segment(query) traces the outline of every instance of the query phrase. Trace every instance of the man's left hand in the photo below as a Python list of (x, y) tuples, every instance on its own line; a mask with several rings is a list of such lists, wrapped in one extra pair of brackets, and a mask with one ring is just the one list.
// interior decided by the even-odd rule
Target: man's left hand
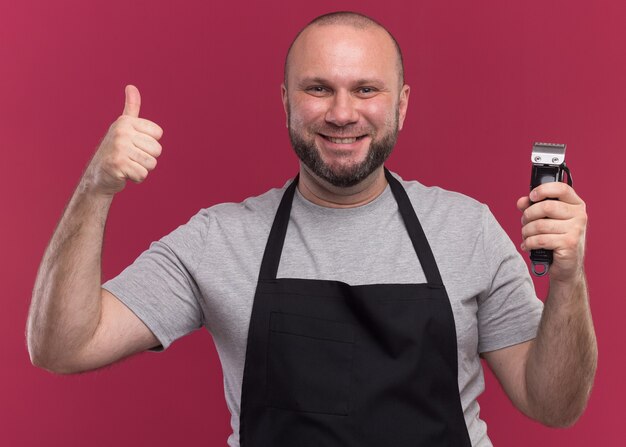
[[(551, 281), (567, 282), (578, 279), (583, 271), (583, 261), (585, 249), (585, 237), (587, 221), (586, 206), (584, 202), (568, 184), (560, 182), (552, 182), (540, 185), (531, 191), (529, 196), (521, 197), (517, 203), (518, 209), (523, 212), (522, 219), (522, 233), (523, 241), (521, 245), (522, 250), (527, 251), (538, 249), (553, 250), (553, 262), (549, 272)], [(557, 200), (543, 200), (545, 199), (559, 199)]]

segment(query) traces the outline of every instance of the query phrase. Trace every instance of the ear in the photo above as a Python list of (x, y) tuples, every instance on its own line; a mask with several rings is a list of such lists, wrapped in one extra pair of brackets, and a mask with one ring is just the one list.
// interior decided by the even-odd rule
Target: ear
[(399, 103), (398, 107), (399, 111), (399, 115), (398, 130), (402, 130), (404, 121), (408, 107), (408, 103), (410, 91), (410, 88), (406, 83), (402, 88), (399, 99)]
[(284, 82), (281, 85), (281, 96), (284, 110), (286, 118), (286, 127), (290, 126), (289, 125), (288, 121), (289, 119), (289, 115), (288, 111), (289, 109), (287, 88)]

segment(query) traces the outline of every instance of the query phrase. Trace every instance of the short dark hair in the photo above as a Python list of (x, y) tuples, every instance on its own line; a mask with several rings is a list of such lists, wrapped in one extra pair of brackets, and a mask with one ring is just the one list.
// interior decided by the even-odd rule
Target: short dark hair
[(290, 44), (285, 60), (284, 69), (284, 83), (287, 84), (287, 74), (289, 62), (289, 58), (293, 47), (299, 36), (308, 28), (315, 25), (319, 26), (334, 25), (347, 25), (359, 29), (364, 29), (370, 27), (377, 27), (385, 31), (392, 41), (396, 50), (398, 61), (398, 67), (401, 87), (404, 83), (404, 68), (402, 52), (398, 43), (394, 37), (385, 27), (375, 20), (363, 14), (350, 11), (338, 11), (325, 14), (317, 17), (308, 23), (305, 27), (301, 29)]

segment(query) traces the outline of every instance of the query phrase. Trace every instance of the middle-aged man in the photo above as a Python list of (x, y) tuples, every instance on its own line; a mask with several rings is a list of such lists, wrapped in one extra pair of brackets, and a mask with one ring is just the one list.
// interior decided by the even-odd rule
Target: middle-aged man
[(155, 243), (119, 276), (101, 286), (101, 248), (105, 221), (113, 196), (124, 188), (126, 180), (143, 181), (161, 153), (161, 127), (139, 117), (140, 99), (137, 88), (127, 86), (124, 114), (112, 125), (82, 177), (44, 255), (35, 286), (28, 325), (28, 343), (33, 364), (64, 374), (97, 368), (143, 350), (167, 348), (174, 340), (204, 325), (216, 342), (224, 373), (226, 398), (233, 419), (229, 446), (490, 446), (485, 424), (479, 417), (478, 396), (484, 389), (479, 355), (483, 355), (517, 409), (547, 425), (566, 426), (575, 422), (586, 405), (593, 380), (597, 355), (583, 268), (586, 215), (584, 203), (567, 184), (548, 182), (517, 201), (522, 217), (523, 250), (542, 248), (555, 250), (546, 307), (537, 299), (524, 261), (486, 207), (462, 195), (408, 181), (386, 171), (383, 165), (393, 148), (406, 116), (410, 89), (404, 83), (402, 59), (398, 44), (380, 24), (356, 13), (334, 13), (317, 18), (301, 31), (288, 51), (282, 97), (292, 144), (301, 161), (299, 175), (284, 186), (238, 204), (223, 204), (199, 211), (190, 221)]

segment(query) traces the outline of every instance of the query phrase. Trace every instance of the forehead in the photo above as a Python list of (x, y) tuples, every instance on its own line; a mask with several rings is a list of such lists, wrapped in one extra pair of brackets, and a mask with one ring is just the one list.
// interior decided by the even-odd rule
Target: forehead
[(397, 51), (391, 38), (384, 29), (376, 26), (369, 26), (362, 28), (358, 28), (348, 25), (334, 25), (313, 25), (303, 31), (293, 44), (289, 57), (287, 74), (289, 82), (304, 78), (332, 78), (343, 79), (376, 77), (390, 82), (397, 79), (399, 71)]

